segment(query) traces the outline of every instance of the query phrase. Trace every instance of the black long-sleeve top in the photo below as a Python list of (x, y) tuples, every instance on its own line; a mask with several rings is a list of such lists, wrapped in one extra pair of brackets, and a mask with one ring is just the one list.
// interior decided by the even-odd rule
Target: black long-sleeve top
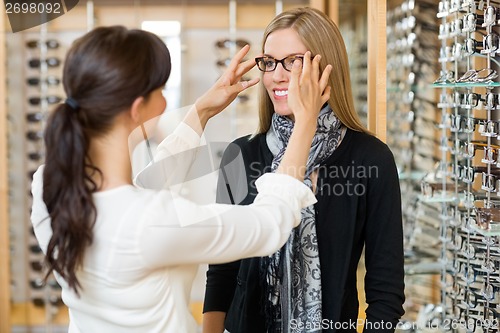
[[(404, 265), (401, 200), (398, 176), (392, 153), (385, 144), (373, 136), (348, 129), (340, 145), (319, 169), (317, 182), (316, 225), (320, 258), (323, 302), (323, 332), (355, 332), (359, 308), (357, 291), (356, 272), (361, 253), (364, 246), (366, 267), (365, 288), (367, 306), (365, 332), (393, 332), (399, 319), (403, 315), (404, 291)], [(259, 258), (250, 258), (226, 264), (210, 265), (207, 276), (204, 311), (227, 311), (225, 326), (230, 333), (266, 333), (261, 298), (263, 293), (259, 279)], [(254, 200), (256, 193), (254, 181), (265, 172), (269, 172), (273, 156), (266, 143), (265, 135), (260, 134), (253, 138), (245, 137), (237, 139), (224, 153), (218, 185), (218, 202), (248, 204)], [(242, 156), (245, 168), (235, 168), (236, 162)]]

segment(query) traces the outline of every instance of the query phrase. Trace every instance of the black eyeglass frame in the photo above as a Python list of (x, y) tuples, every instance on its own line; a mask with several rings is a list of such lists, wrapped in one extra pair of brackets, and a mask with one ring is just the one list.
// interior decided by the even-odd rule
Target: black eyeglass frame
[[(281, 63), (282, 66), (286, 71), (291, 72), (292, 68), (288, 69), (286, 63), (285, 65), (285, 61), (288, 59), (292, 59), (288, 66), (292, 66), (295, 61), (295, 60), (300, 59), (302, 63), (303, 61), (304, 56), (300, 55), (291, 55), (279, 60), (269, 56), (256, 57), (255, 60), (258, 69), (263, 72), (272, 72), (276, 70), (278, 63)], [(273, 60), (274, 62), (274, 66), (272, 69), (268, 70), (265, 68), (268, 67), (264, 65), (264, 69), (263, 70), (259, 64), (267, 60)], [(312, 60), (313, 56), (311, 56)]]

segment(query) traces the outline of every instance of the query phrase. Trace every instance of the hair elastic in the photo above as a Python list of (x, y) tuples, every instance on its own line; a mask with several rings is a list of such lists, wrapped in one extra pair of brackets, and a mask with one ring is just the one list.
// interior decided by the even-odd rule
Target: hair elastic
[(65, 104), (66, 104), (72, 108), (73, 110), (78, 111), (80, 107), (79, 105), (73, 98), (69, 97), (65, 100)]

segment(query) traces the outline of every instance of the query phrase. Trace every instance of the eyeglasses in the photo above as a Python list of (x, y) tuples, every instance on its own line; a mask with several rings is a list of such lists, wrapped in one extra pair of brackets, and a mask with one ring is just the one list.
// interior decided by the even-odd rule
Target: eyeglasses
[(463, 27), (462, 32), (473, 32), (477, 30), (478, 25), (483, 23), (485, 18), (474, 13), (468, 13), (470, 14), (466, 14), (463, 18)]
[[(449, 128), (451, 132), (472, 133), (474, 132), (476, 125), (481, 124), (479, 123), (484, 120), (471, 117), (467, 117), (459, 115), (453, 115), (455, 114), (449, 115), (448, 114), (445, 116), (450, 118), (449, 122), (450, 124)], [(448, 123), (448, 121), (446, 118), (446, 123)]]
[(438, 60), (439, 62), (444, 63), (452, 61), (456, 61), (461, 59), (464, 57), (469, 55), (465, 50), (465, 46), (459, 43), (457, 43), (452, 46), (445, 46), (440, 49), (440, 56)]
[(36, 123), (40, 122), (46, 118), (42, 112), (32, 112), (34, 113), (29, 113), (26, 115), (26, 119), (27, 121), (32, 123)]
[(462, 34), (463, 24), (463, 20), (460, 18), (458, 18), (454, 20), (453, 21), (444, 23), (439, 25), (439, 33), (438, 38), (441, 39), (445, 39), (450, 37), (454, 37)]
[(487, 120), (489, 121), (480, 121), (479, 123), (478, 132), (479, 132), (481, 136), (492, 137), (497, 137), (499, 125), (497, 121)]
[(30, 285), (33, 289), (37, 290), (42, 289), (47, 286), (49, 286), (54, 290), (59, 290), (62, 288), (61, 287), (58, 282), (54, 279), (51, 279), (47, 281), (47, 283), (41, 278), (37, 278), (30, 280)]
[(477, 226), (484, 230), (490, 230), (492, 224), (500, 224), (500, 209), (498, 208), (477, 208), (475, 209), (476, 215), (476, 220)]
[(500, 184), (497, 183), (499, 179), (499, 177), (495, 175), (486, 173), (487, 172), (483, 172), (482, 175), (481, 189), (486, 191), (487, 192), (498, 192), (499, 186)]
[(265, 72), (273, 72), (276, 68), (278, 63), (281, 63), (284, 69), (291, 72), (295, 60), (299, 60), (303, 63), (303, 56), (293, 55), (294, 56), (289, 56), (282, 59), (278, 60), (272, 57), (265, 56), (263, 57), (259, 57), (255, 58), (256, 63), (259, 70)]
[(493, 54), (497, 52), (499, 47), (499, 43), (500, 39), (499, 40), (499, 35), (493, 32), (485, 36), (483, 36), (483, 50), (480, 52), (483, 54)]
[[(61, 297), (59, 296), (54, 295), (50, 295), (49, 300), (48, 298), (48, 303), (53, 306), (61, 306), (63, 303)], [(33, 304), (37, 307), (42, 307), (46, 305), (46, 299), (40, 297), (36, 297), (32, 299)]]
[(462, 47), (461, 54), (464, 56), (470, 56), (476, 53), (479, 54), (483, 48), (483, 47), (482, 43), (481, 43), (476, 40), (472, 38), (468, 38), (464, 40), (464, 43)]
[(473, 69), (469, 70), (463, 74), (460, 78), (455, 81), (458, 83), (469, 83), (467, 82), (482, 83), (490, 82), (494, 79), (498, 77), (497, 71), (489, 68), (478, 69)]
[(30, 264), (31, 269), (37, 272), (41, 272), (43, 270), (44, 266), (41, 261), (31, 261)]
[(434, 81), (435, 84), (441, 83), (445, 84), (450, 83), (455, 83), (455, 72), (450, 70), (451, 71), (441, 71), (441, 74), (439, 78)]
[(28, 131), (26, 134), (27, 139), (31, 141), (37, 141), (42, 139), (43, 137), (43, 131)]
[(452, 194), (455, 192), (455, 188), (460, 191), (464, 190), (465, 187), (464, 184), (459, 184), (455, 187), (455, 183), (453, 182), (447, 182), (443, 183), (439, 181), (435, 182), (430, 182), (424, 179), (421, 183), (421, 193), (425, 199), (429, 199), (433, 198), (438, 192), (442, 194), (448, 193)]
[(44, 155), (38, 152), (31, 152), (28, 154), (28, 158), (33, 161), (39, 161), (43, 159)]
[[(45, 98), (48, 104), (56, 104), (62, 101), (62, 98), (58, 96), (48, 96)], [(40, 97), (30, 97), (28, 100), (29, 104), (34, 106), (40, 104), (42, 100)]]
[[(60, 79), (54, 76), (49, 76), (43, 81), (45, 82), (49, 85), (54, 86), (54, 85), (58, 85), (60, 83)], [(36, 77), (29, 77), (31, 78), (27, 78), (26, 82), (27, 80), (28, 85), (32, 86), (36, 86), (40, 84), (40, 78)]]
[[(45, 42), (47, 48), (52, 49), (57, 49), (59, 46), (60, 45), (58, 41), (53, 39), (50, 39)], [(40, 47), (40, 41), (36, 40), (31, 40), (25, 43), (28, 48), (36, 48)]]
[[(462, 4), (461, 7), (469, 6), (472, 7), (476, 8), (477, 5), (477, 9), (481, 10), (485, 7), (486, 3), (486, 0), (462, 0)], [(489, 2), (495, 4), (500, 4), (499, 2), (494, 0), (490, 0)]]
[[(454, 94), (442, 93), (440, 94), (439, 101), (437, 105), (438, 108), (453, 108), (458, 106), (462, 103), (463, 95), (458, 92), (452, 93)], [(444, 122), (446, 121), (450, 122), (450, 116), (451, 115), (447, 114), (442, 116), (442, 120), (441, 124), (449, 124)], [(443, 126), (441, 128), (448, 128), (451, 126)], [(446, 115), (447, 119), (443, 119)]]
[[(59, 58), (54, 57), (50, 57), (43, 61), (47, 64), (48, 67), (57, 67), (59, 66), (61, 62)], [(40, 59), (36, 58), (32, 59), (31, 58), (28, 62), (29, 67), (32, 68), (40, 68), (42, 62)]]
[(488, 170), (487, 166), (466, 166), (458, 164), (453, 164), (453, 177), (464, 182), (468, 184), (474, 183), (475, 175), (481, 173), (483, 176), (483, 181), (482, 185), (485, 185), (485, 188), (490, 185), (491, 181), (494, 181), (494, 179), (485, 179), (485, 175), (496, 177), (500, 177), (500, 169), (490, 169), (490, 174), (487, 174)]
[(246, 40), (242, 39), (238, 39), (234, 40), (230, 39), (220, 39), (222, 40), (218, 40), (215, 42), (215, 46), (218, 48), (229, 48), (235, 46), (239, 48), (243, 48), (246, 45), (250, 44), (250, 42)]
[[(439, 103), (437, 105), (438, 108), (451, 108), (458, 107), (468, 109), (478, 108), (482, 108), (488, 110), (493, 110), (500, 109), (500, 94), (491, 92), (482, 95), (478, 93), (462, 93), (456, 92), (452, 94), (442, 93), (440, 97)], [(473, 74), (473, 71), (470, 72)]]
[(484, 27), (494, 25), (496, 24), (499, 17), (499, 13), (496, 7), (489, 5), (491, 6), (487, 6), (484, 10), (484, 23), (481, 25)]
[(33, 245), (29, 245), (31, 246), (29, 247), (31, 252), (36, 254), (41, 253), (42, 253), (42, 251), (39, 245), (37, 244)]
[(488, 145), (487, 143), (479, 142), (469, 142), (460, 144), (460, 155), (465, 158), (472, 159), (475, 155), (476, 150), (483, 148), (484, 154), (482, 161), (482, 163), (493, 164), (497, 163), (498, 150), (500, 146), (492, 145)]

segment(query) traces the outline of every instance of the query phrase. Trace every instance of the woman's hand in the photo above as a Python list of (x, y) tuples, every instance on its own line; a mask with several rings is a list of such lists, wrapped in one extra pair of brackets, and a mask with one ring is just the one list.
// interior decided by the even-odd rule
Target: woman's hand
[(240, 81), (243, 75), (252, 69), (256, 65), (253, 59), (241, 62), (249, 51), (249, 45), (246, 45), (234, 56), (225, 72), (223, 74), (210, 89), (195, 102), (196, 108), (201, 121), (206, 121), (220, 112), (224, 109), (236, 98), (239, 93), (256, 84), (259, 82), (259, 78), (255, 78), (249, 81)]
[(311, 61), (311, 52), (307, 51), (304, 56), (302, 65), (300, 60), (295, 60), (292, 68), (290, 81), (288, 89), (288, 105), (293, 114), (296, 123), (305, 122), (309, 123), (312, 122), (315, 124), (320, 110), (323, 104), (329, 100), (331, 88), (328, 84), (328, 80), (332, 69), (332, 65), (327, 65), (320, 77), (319, 63), (322, 56), (316, 55)]

